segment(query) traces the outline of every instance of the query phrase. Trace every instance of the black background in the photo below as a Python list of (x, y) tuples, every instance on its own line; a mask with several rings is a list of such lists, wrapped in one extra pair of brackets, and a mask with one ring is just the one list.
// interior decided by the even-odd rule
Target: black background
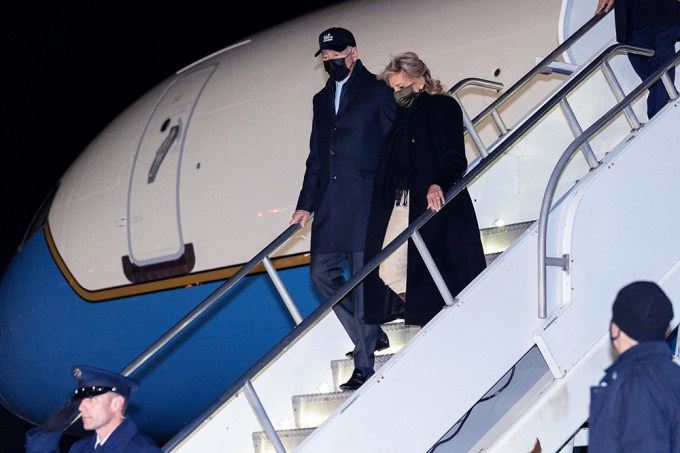
[[(316, 1), (300, 0), (280, 4), (274, 9), (257, 2), (235, 2), (196, 0), (184, 3), (137, 0), (72, 2), (5, 0), (0, 10), (0, 130), (3, 162), (0, 166), (0, 202), (2, 229), (0, 259), (0, 273), (4, 270), (20, 242), (33, 215), (50, 190), (77, 156), (94, 137), (126, 107), (165, 78), (185, 66), (254, 33), (301, 15), (338, 2), (327, 0)], [(0, 453), (24, 452), (24, 432), (33, 426), (12, 416), (0, 405)], [(68, 438), (62, 442), (63, 452), (70, 442)], [(282, 72), (287, 68), (273, 68)], [(317, 43), (310, 43), (311, 50)]]

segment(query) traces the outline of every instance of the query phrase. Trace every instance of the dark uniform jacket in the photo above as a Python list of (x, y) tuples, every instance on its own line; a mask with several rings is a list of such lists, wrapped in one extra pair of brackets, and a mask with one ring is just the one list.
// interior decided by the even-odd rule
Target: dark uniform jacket
[(626, 43), (632, 37), (634, 25), (646, 26), (661, 25), (680, 25), (680, 3), (676, 0), (615, 0), (615, 17), (617, 40), (622, 43)]
[(680, 451), (680, 367), (673, 362), (669, 345), (661, 341), (640, 343), (623, 353), (607, 370), (599, 386), (591, 388), (588, 453), (645, 453), (676, 452)]
[[(128, 417), (121, 424), (109, 437), (101, 447), (97, 448), (96, 453), (162, 453), (162, 451), (150, 437), (140, 432), (132, 419)], [(39, 426), (28, 431), (26, 438), (26, 453), (59, 453), (59, 443), (62, 435), (61, 431), (46, 433), (42, 432)], [(93, 434), (77, 441), (69, 448), (69, 453), (95, 453), (96, 432)]]
[(369, 212), (371, 191), (382, 144), (394, 118), (396, 107), (392, 91), (384, 82), (379, 80), (357, 60), (356, 65), (342, 89), (341, 98), (337, 115), (334, 108), (335, 82), (331, 78), (322, 90), (313, 97), (313, 121), (310, 142), (310, 152), (306, 162), (306, 169), (296, 209), (314, 212), (311, 237), (311, 253), (363, 252)]
[[(434, 95), (420, 92), (410, 109), (399, 109), (399, 116), (390, 134), (394, 133), (398, 127), (406, 127), (410, 170), (409, 206), (409, 223), (413, 222), (427, 210), (427, 191), (431, 184), (438, 184), (445, 193), (463, 176), (467, 168), (464, 143), (462, 111), (456, 100), (450, 96)], [(468, 190), (464, 189), (420, 229), (420, 233), (453, 296), (459, 292), (479, 274), (486, 266), (477, 219)], [(415, 325), (424, 325), (444, 307), (444, 301), (415, 246), (410, 239), (408, 245), (405, 323)], [(375, 193), (366, 242), (366, 261), (372, 258), (381, 250), (393, 205), (377, 202), (385, 191), (389, 151), (384, 150), (376, 178)], [(373, 324), (382, 323), (389, 315), (389, 305), (394, 293), (383, 284), (377, 269), (365, 279), (365, 314), (367, 322)], [(401, 115), (408, 115), (403, 126)], [(388, 137), (386, 146), (393, 141)]]

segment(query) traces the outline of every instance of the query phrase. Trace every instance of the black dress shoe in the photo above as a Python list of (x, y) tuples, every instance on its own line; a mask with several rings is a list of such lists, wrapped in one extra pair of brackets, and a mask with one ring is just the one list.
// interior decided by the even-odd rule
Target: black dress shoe
[[(388, 337), (386, 335), (383, 337), (377, 339), (375, 347), (374, 352), (378, 352), (388, 348), (390, 347), (390, 345)], [(345, 357), (349, 359), (353, 358), (353, 351), (350, 351), (345, 354)]]
[(360, 370), (355, 368), (353, 373), (350, 379), (345, 383), (339, 386), (340, 390), (345, 391), (357, 390), (359, 387), (365, 383), (365, 381), (375, 374), (373, 370), (372, 370), (366, 374), (362, 373)]

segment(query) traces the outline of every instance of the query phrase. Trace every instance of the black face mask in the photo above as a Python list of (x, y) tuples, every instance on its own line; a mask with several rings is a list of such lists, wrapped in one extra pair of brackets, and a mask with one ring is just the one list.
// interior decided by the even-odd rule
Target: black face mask
[(350, 69), (346, 66), (345, 61), (346, 57), (329, 60), (326, 60), (323, 62), (325, 70), (334, 81), (339, 82), (346, 78), (350, 71)]

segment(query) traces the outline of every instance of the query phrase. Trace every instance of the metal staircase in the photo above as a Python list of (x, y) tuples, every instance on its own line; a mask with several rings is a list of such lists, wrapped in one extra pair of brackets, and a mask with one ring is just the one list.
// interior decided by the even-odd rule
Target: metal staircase
[[(344, 392), (339, 390), (339, 385), (349, 379), (354, 368), (353, 361), (349, 359), (337, 359), (330, 362), (332, 381), (329, 388), (321, 388), (319, 392), (299, 395), (294, 395), (291, 400), (294, 417), (292, 429), (276, 431), (288, 452), (295, 448), (315, 429), (320, 425), (348, 399), (352, 392)], [(395, 322), (382, 326), (390, 340), (390, 348), (383, 353), (376, 354), (375, 368), (377, 372), (394, 355), (393, 351), (401, 349), (418, 331), (419, 327), (405, 325), (401, 322)], [(276, 452), (274, 447), (264, 431), (253, 433), (254, 453)]]
[[(336, 387), (350, 376), (352, 364), (338, 357), (352, 346), (331, 310), (333, 305), (406, 240), (418, 241), (418, 230), (434, 213), (426, 212), (340, 290), (311, 314), (198, 417), (163, 447), (168, 452), (254, 451), (301, 452), (531, 451), (539, 444), (544, 451), (569, 451), (588, 414), (588, 386), (595, 384), (612, 358), (606, 333), (612, 299), (619, 288), (635, 278), (658, 281), (680, 310), (680, 239), (669, 233), (680, 218), (674, 207), (680, 205), (680, 191), (675, 190), (673, 169), (680, 168), (678, 92), (667, 85), (673, 101), (650, 122), (642, 126), (635, 112), (636, 104), (656, 77), (662, 77), (680, 61), (679, 55), (668, 67), (626, 94), (609, 62), (630, 52), (649, 56), (648, 50), (614, 45), (574, 72), (564, 83), (516, 124), (508, 127), (501, 121), (498, 107), (532, 78), (524, 78), (466, 126), (481, 157), (473, 162), (466, 176), (445, 195), (448, 201), (466, 186), (475, 201), (490, 266), (427, 325), (417, 329), (397, 323), (385, 326), (393, 346), (376, 361), (376, 374), (355, 392), (338, 392)], [(492, 117), (500, 135), (488, 149), (474, 131), (476, 125)], [(610, 93), (610, 103), (589, 108), (578, 100), (603, 91)], [(565, 50), (561, 46), (533, 71), (532, 77), (544, 70)], [(265, 250), (249, 264), (262, 261), (281, 290)], [(500, 236), (510, 244), (491, 245)]]
[[(287, 451), (291, 451), (295, 448), (347, 400), (353, 392), (339, 391), (339, 385), (348, 380), (353, 372), (354, 365), (352, 360), (344, 358), (331, 360), (330, 365), (332, 379), (329, 385), (321, 386), (316, 393), (303, 394), (292, 396), (291, 401), (294, 417), (291, 428), (276, 430), (278, 435)], [(534, 222), (525, 223), (485, 229), (481, 231), (482, 242), (485, 246), (485, 250), (492, 250), (496, 251), (486, 255), (488, 265), (495, 259), (524, 231)], [(376, 354), (375, 368), (376, 372), (419, 332), (421, 327), (406, 325), (401, 321), (396, 321), (381, 326), (390, 339), (390, 348)], [(264, 430), (252, 434), (255, 453), (275, 452), (276, 450)]]

